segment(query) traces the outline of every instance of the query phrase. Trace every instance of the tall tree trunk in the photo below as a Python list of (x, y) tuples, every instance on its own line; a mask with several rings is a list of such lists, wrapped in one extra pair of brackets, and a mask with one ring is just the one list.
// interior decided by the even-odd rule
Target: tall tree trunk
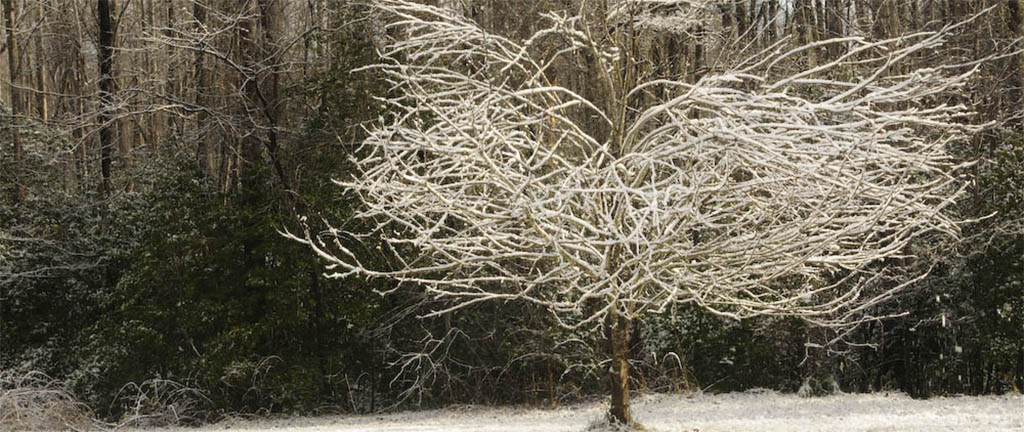
[(693, 45), (691, 49), (692, 56), (691, 67), (691, 77), (690, 82), (695, 83), (701, 79), (705, 72), (704, 70), (705, 64), (705, 51), (704, 40), (706, 36), (706, 32), (703, 25), (698, 24), (695, 28), (694, 35), (692, 39)]
[(899, 8), (895, 0), (887, 0), (884, 6), (882, 24), (884, 28), (883, 33), (884, 37), (891, 38), (899, 36), (902, 32), (900, 24)]
[[(120, 163), (119, 168), (125, 172), (130, 172), (133, 164), (132, 157), (132, 149), (137, 148), (139, 143), (135, 142), (136, 136), (135, 131), (139, 130), (139, 121), (145, 114), (128, 116), (114, 115), (115, 111), (119, 110), (117, 106), (111, 104), (111, 114), (117, 131), (115, 135), (118, 148), (117, 156)], [(120, 90), (121, 83), (114, 69), (116, 58), (111, 55), (111, 70), (110, 81), (113, 87), (110, 93), (112, 97)], [(117, 35), (119, 31), (121, 22), (112, 18), (113, 27), (112, 31), (113, 35), (110, 47), (112, 55), (117, 44)], [(125, 75), (123, 79), (128, 88), (136, 88), (140, 83), (139, 76)], [(126, 51), (125, 55), (127, 58), (126, 67), (130, 69), (134, 64), (138, 64), (138, 58), (130, 51)], [(123, 3), (124, 8), (119, 11), (115, 0), (111, 0), (111, 14), (123, 13), (132, 2)], [(131, 175), (123, 177), (126, 191), (133, 191), (135, 186)], [(125, 104), (126, 111), (130, 112), (132, 108), (126, 104), (132, 99), (127, 99), (118, 100), (118, 104)], [(131, 31), (131, 22), (125, 21), (126, 27)]]
[(21, 178), (23, 151), (19, 135), (18, 119), (21, 114), (22, 108), (20, 94), (17, 83), (19, 74), (17, 62), (19, 54), (17, 40), (15, 36), (15, 12), (12, 0), (3, 0), (3, 4), (7, 29), (7, 48), (9, 67), (9, 82), (10, 98), (9, 102), (11, 114), (10, 127), (10, 133), (14, 162), (13, 170), (15, 182), (13, 193), (14, 203), (19, 202), (24, 199), (25, 193)]
[[(1007, 23), (1012, 34), (1018, 37), (1024, 37), (1024, 0), (1006, 0), (1007, 12)], [(1020, 102), (1017, 108), (1024, 107), (1024, 53), (1019, 53), (1016, 58), (1017, 64), (1018, 98)], [(1024, 119), (1021, 120), (1021, 134), (1024, 134)]]
[[(238, 166), (242, 173), (240, 180), (248, 182), (249, 173), (259, 166), (263, 157), (263, 147), (266, 149), (274, 170), (285, 189), (291, 189), (278, 156), (278, 131), (280, 124), (279, 112), (280, 100), (279, 89), (280, 69), (276, 55), (275, 42), (282, 20), (278, 12), (279, 3), (272, 0), (252, 0), (255, 4), (260, 26), (261, 34), (257, 35), (255, 23), (250, 17), (243, 18), (238, 28), (243, 63), (248, 71), (242, 78), (249, 120), (255, 131), (242, 139), (242, 151), (243, 163)], [(268, 68), (270, 75), (262, 78), (258, 72)], [(265, 136), (258, 131), (265, 130)], [(248, 5), (246, 11), (253, 10)]]
[[(798, 44), (804, 45), (812, 43), (816, 41), (814, 32), (813, 11), (816, 3), (812, 0), (797, 0), (793, 2), (794, 12), (792, 29), (797, 35)], [(808, 66), (813, 67), (817, 65), (816, 53), (816, 49), (811, 49), (806, 51), (807, 54)]]
[[(175, 68), (177, 62), (172, 62), (171, 60), (175, 54), (176, 50), (173, 46), (167, 46), (166, 49), (163, 67), (166, 71), (165, 77), (166, 81), (166, 90), (169, 96), (176, 98), (184, 97), (181, 91), (181, 85), (180, 76), (184, 75)], [(166, 24), (164, 32), (164, 36), (169, 39), (175, 36), (178, 20), (176, 11), (178, 6), (176, 0), (170, 0), (166, 2)], [(164, 121), (159, 123), (164, 124), (168, 133), (176, 143), (181, 138), (174, 133), (177, 129), (175, 121), (176, 115), (165, 114), (161, 116)], [(163, 134), (159, 130), (162, 126), (158, 123), (155, 141), (156, 146), (162, 146), (164, 142)], [(157, 62), (158, 69), (160, 68)]]
[[(162, 140), (161, 135), (162, 126), (160, 120), (163, 115), (161, 111), (157, 110), (150, 113), (140, 120), (140, 141), (153, 154), (157, 154), (159, 144)], [(157, 35), (156, 6), (152, 0), (148, 0), (141, 3), (142, 13), (142, 28), (143, 34)], [(150, 76), (159, 76), (161, 68), (157, 67), (157, 59), (160, 55), (160, 49), (154, 44), (150, 42), (147, 46), (143, 54), (146, 73)], [(156, 93), (167, 98), (174, 97), (169, 89), (172, 82), (170, 67), (164, 67), (164, 78), (162, 82), (156, 85)], [(160, 103), (160, 96), (150, 97), (154, 106)], [(165, 35), (168, 30), (164, 29)]]
[(36, 70), (36, 78), (37, 100), (38, 115), (42, 122), (47, 122), (49, 118), (49, 110), (46, 79), (47, 69), (47, 57), (44, 53), (43, 46), (43, 36), (47, 28), (46, 22), (47, 16), (45, 11), (43, 2), (39, 2), (37, 8), (41, 28), (37, 31), (34, 39), (35, 49), (35, 57), (37, 61)]
[[(843, 23), (848, 5), (848, 0), (831, 0), (825, 3), (825, 7), (823, 13), (825, 28), (825, 34), (826, 38), (837, 38), (845, 36), (843, 29)], [(833, 59), (839, 55), (841, 48), (838, 44), (833, 43), (826, 46), (827, 56)]]
[(606, 325), (606, 336), (611, 354), (611, 364), (609, 370), (611, 398), (609, 417), (611, 421), (624, 425), (629, 425), (633, 424), (630, 408), (629, 381), (629, 354), (630, 320), (618, 311), (618, 304), (613, 304)]
[[(87, 63), (82, 49), (76, 54), (74, 78), (75, 88), (74, 107), (76, 115), (83, 119), (86, 114), (86, 97), (88, 81)], [(78, 157), (81, 162), (81, 174), (84, 179), (90, 178), (90, 170), (94, 167), (89, 164), (93, 150), (92, 147), (93, 142), (87, 131), (87, 122), (83, 121), (79, 121), (75, 128), (75, 133)], [(83, 32), (79, 31), (79, 43), (78, 47), (82, 48), (86, 44)], [(86, 181), (82, 181), (83, 186), (89, 183)]]
[[(86, 43), (85, 33), (82, 24), (80, 5), (76, 3), (71, 6), (73, 23), (74, 37), (71, 41), (73, 59), (69, 61), (68, 70), (62, 78), (66, 78), (62, 84), (70, 91), (70, 97), (66, 98), (67, 111), (77, 118), (84, 118), (86, 111), (85, 107), (87, 80), (87, 63), (84, 55)], [(75, 145), (74, 153), (76, 168), (80, 188), (84, 190), (89, 183), (90, 171), (89, 157), (91, 153), (89, 145), (91, 141), (86, 130), (86, 121), (78, 121), (73, 130), (72, 134)]]
[(282, 120), (281, 116), (283, 104), (280, 93), (280, 81), (282, 73), (278, 56), (277, 39), (280, 35), (284, 21), (283, 17), (282, 4), (274, 0), (259, 0), (260, 12), (263, 35), (261, 47), (261, 58), (270, 63), (269, 89), (265, 92), (260, 90), (260, 100), (268, 125), (268, 132), (266, 147), (274, 169), (285, 189), (290, 189), (289, 182), (281, 165), (279, 156), (279, 132)]
[(734, 8), (736, 27), (736, 33), (737, 37), (743, 36), (748, 30), (750, 25), (748, 20), (747, 5), (746, 0), (734, 1)]
[(264, 129), (261, 119), (263, 115), (261, 104), (262, 97), (261, 93), (259, 72), (262, 67), (260, 63), (261, 42), (256, 33), (257, 31), (254, 14), (260, 14), (262, 0), (248, 0), (241, 3), (243, 16), (237, 26), (239, 49), (244, 72), (241, 77), (245, 102), (244, 106), (246, 121), (251, 129), (241, 139), (240, 160), (236, 167), (239, 171), (238, 181), (239, 192), (251, 188), (254, 176), (262, 160), (261, 130)]
[(115, 137), (112, 111), (113, 107), (113, 95), (116, 85), (113, 75), (114, 24), (111, 16), (112, 9), (116, 7), (115, 0), (97, 0), (97, 6), (99, 29), (98, 59), (100, 76), (98, 80), (100, 104), (98, 121), (100, 125), (99, 137), (100, 141), (101, 165), (101, 192), (103, 196), (109, 197), (112, 191), (111, 182), (111, 155)]
[[(199, 110), (194, 117), (195, 121), (194, 129), (197, 146), (196, 160), (201, 172), (211, 178), (216, 178), (215, 171), (214, 154), (208, 143), (206, 131), (208, 113), (204, 110)], [(197, 43), (194, 59), (192, 79), (195, 90), (193, 103), (198, 107), (204, 106), (208, 82), (208, 73), (206, 72), (205, 55), (202, 51), (202, 47)], [(201, 31), (206, 25), (206, 18), (207, 14), (205, 6), (201, 2), (195, 1), (192, 6), (192, 16), (195, 23), (195, 31)]]

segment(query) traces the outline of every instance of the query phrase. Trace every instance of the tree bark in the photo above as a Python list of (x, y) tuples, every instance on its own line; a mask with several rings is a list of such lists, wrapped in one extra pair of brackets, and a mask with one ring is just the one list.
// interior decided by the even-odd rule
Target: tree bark
[(630, 320), (618, 311), (618, 304), (613, 304), (606, 324), (606, 335), (611, 353), (611, 364), (609, 370), (611, 398), (611, 403), (608, 415), (611, 422), (625, 425), (633, 425), (630, 409), (629, 378), (629, 354)]
[(112, 71), (113, 67), (114, 27), (111, 11), (116, 7), (115, 0), (97, 0), (99, 31), (98, 59), (100, 76), (98, 82), (99, 90), (100, 106), (98, 119), (100, 126), (99, 134), (101, 159), (101, 194), (105, 197), (109, 197), (111, 193), (111, 155), (115, 137), (112, 113), (113, 105), (113, 94), (115, 90), (115, 83)]
[[(1018, 37), (1024, 37), (1024, 0), (1006, 0), (1007, 12), (1007, 23), (1012, 34)], [(1024, 106), (1024, 53), (1019, 53), (1017, 57), (1018, 98), (1020, 102), (1019, 107)], [(1021, 122), (1021, 133), (1024, 134), (1024, 119)]]
[(37, 10), (41, 24), (41, 28), (36, 34), (34, 41), (36, 53), (35, 54), (36, 61), (37, 101), (38, 114), (42, 122), (47, 122), (49, 118), (49, 109), (46, 78), (47, 72), (47, 58), (43, 50), (43, 35), (46, 29), (46, 13), (41, 1), (38, 5)]
[(237, 166), (239, 171), (238, 182), (238, 190), (242, 191), (250, 187), (255, 178), (253, 177), (262, 161), (261, 143), (262, 139), (260, 133), (262, 123), (260, 119), (263, 115), (260, 103), (261, 95), (259, 71), (261, 67), (259, 60), (261, 50), (260, 39), (256, 34), (257, 28), (254, 21), (262, 17), (254, 17), (253, 14), (260, 14), (262, 0), (249, 0), (241, 4), (241, 12), (245, 15), (239, 22), (237, 28), (241, 63), (246, 71), (241, 75), (246, 120), (252, 129), (246, 135), (241, 138), (240, 160)]
[[(84, 48), (87, 44), (84, 30), (82, 24), (81, 10), (76, 3), (72, 9), (74, 15), (75, 43), (75, 52), (71, 75), (73, 76), (72, 83), (75, 96), (72, 100), (74, 114), (83, 118), (86, 114), (86, 89), (88, 85), (88, 79), (87, 64), (84, 52)], [(76, 158), (78, 162), (78, 172), (81, 177), (83, 187), (89, 183), (85, 180), (90, 177), (90, 156), (91, 152), (89, 135), (86, 129), (86, 122), (78, 122), (73, 133), (76, 140)]]
[[(837, 38), (845, 36), (843, 29), (843, 22), (848, 5), (847, 0), (833, 0), (825, 4), (823, 15), (825, 23), (825, 34), (826, 38)], [(833, 43), (826, 46), (827, 55), (831, 58), (835, 58), (839, 54), (841, 49), (838, 44)]]
[[(793, 23), (792, 27), (797, 36), (798, 44), (805, 45), (815, 42), (813, 15), (813, 10), (815, 7), (815, 2), (811, 0), (798, 0), (793, 3), (794, 10)], [(808, 67), (815, 67), (817, 64), (816, 53), (816, 49), (811, 49), (806, 51)]]
[(260, 0), (259, 4), (260, 8), (261, 24), (263, 28), (263, 37), (261, 47), (262, 54), (261, 58), (271, 63), (271, 74), (268, 85), (270, 87), (266, 92), (257, 89), (264, 114), (268, 123), (268, 134), (266, 144), (267, 151), (274, 169), (286, 190), (290, 189), (289, 183), (279, 159), (279, 130), (281, 126), (283, 102), (280, 92), (280, 81), (282, 74), (280, 58), (278, 59), (277, 38), (281, 36), (282, 27), (284, 23), (282, 6), (271, 0)]
[(14, 34), (15, 28), (15, 11), (11, 0), (3, 0), (3, 4), (7, 29), (7, 50), (9, 66), (9, 82), (10, 98), (9, 102), (11, 114), (10, 125), (10, 135), (14, 160), (13, 164), (14, 180), (13, 200), (16, 204), (25, 198), (25, 191), (21, 181), (21, 170), (23, 151), (19, 135), (18, 118), (22, 111), (20, 95), (17, 83), (19, 74), (17, 62), (19, 52), (18, 48), (17, 39)]
[(705, 47), (703, 41), (706, 36), (706, 32), (703, 25), (698, 24), (695, 29), (693, 40), (693, 45), (691, 52), (693, 57), (691, 63), (691, 83), (695, 83), (703, 77), (705, 63), (704, 59), (705, 55)]
[(765, 19), (765, 31), (767, 38), (767, 45), (774, 43), (778, 38), (778, 22), (777, 18), (778, 12), (778, 4), (777, 0), (766, 0), (766, 5), (767, 11)]
[[(159, 152), (159, 144), (162, 140), (161, 133), (162, 129), (161, 118), (163, 114), (159, 111), (154, 111), (139, 120), (141, 124), (139, 130), (140, 141), (144, 147), (154, 154)], [(163, 82), (156, 85), (158, 94), (162, 94), (166, 97), (173, 97), (171, 86), (173, 82), (172, 69), (168, 63), (163, 68), (159, 68), (157, 59), (160, 55), (160, 49), (149, 43), (143, 55), (144, 63), (147, 73), (157, 77), (161, 70), (165, 70)], [(149, 0), (141, 3), (142, 28), (144, 33), (157, 34), (156, 6), (152, 0)], [(151, 97), (152, 102), (155, 106), (160, 103), (160, 97)], [(165, 37), (172, 31), (168, 28), (162, 31)], [(168, 125), (168, 130), (172, 129)], [(169, 54), (166, 58), (170, 58)]]
[[(272, 0), (249, 0), (254, 2), (255, 10), (258, 14), (261, 34), (257, 34), (256, 24), (251, 17), (243, 18), (238, 26), (239, 38), (243, 64), (249, 71), (242, 76), (248, 118), (255, 131), (243, 138), (241, 154), (244, 161), (238, 167), (242, 172), (240, 179), (243, 188), (248, 186), (244, 184), (250, 181), (249, 174), (256, 172), (256, 168), (262, 164), (263, 151), (265, 147), (273, 168), (285, 189), (290, 189), (288, 180), (278, 157), (278, 131), (280, 124), (278, 112), (280, 104), (279, 85), (280, 73), (275, 46), (277, 34), (282, 21)], [(270, 75), (263, 79), (258, 72), (264, 68), (270, 69)], [(265, 136), (258, 131), (265, 130)]]
[[(167, 84), (166, 86), (168, 94), (176, 97), (185, 98), (182, 88), (182, 77), (186, 75), (170, 66), (176, 63), (168, 60), (174, 57), (176, 53), (176, 48), (167, 45), (164, 66), (167, 70), (166, 75)], [(166, 23), (164, 32), (164, 36), (169, 39), (175, 36), (177, 29), (176, 27), (179, 21), (177, 13), (178, 6), (176, 0), (170, 0), (166, 2)], [(178, 116), (165, 114), (162, 121), (166, 128), (166, 134), (169, 135), (174, 143), (180, 141), (181, 137), (178, 133)], [(164, 147), (164, 135), (161, 134), (156, 137), (156, 145)]]
[(742, 0), (734, 2), (736, 29), (736, 36), (739, 37), (745, 35), (749, 28), (748, 18), (745, 0)]
[[(195, 128), (197, 146), (196, 161), (201, 172), (211, 178), (216, 178), (215, 174), (216, 170), (213, 151), (208, 143), (206, 131), (208, 113), (204, 110), (199, 110), (194, 117), (195, 121), (194, 130)], [(198, 107), (204, 106), (206, 93), (208, 85), (208, 73), (206, 72), (205, 55), (200, 44), (196, 42), (192, 78), (195, 91), (193, 103)], [(192, 9), (192, 16), (195, 23), (195, 31), (201, 31), (206, 24), (207, 13), (204, 5), (200, 2), (193, 2)]]

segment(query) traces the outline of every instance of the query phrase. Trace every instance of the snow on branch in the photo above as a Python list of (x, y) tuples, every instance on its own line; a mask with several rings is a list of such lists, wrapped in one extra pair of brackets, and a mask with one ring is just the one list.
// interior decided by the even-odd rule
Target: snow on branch
[[(559, 314), (582, 314), (585, 318), (565, 325), (597, 324), (613, 307), (631, 317), (689, 301), (723, 316), (796, 315), (831, 326), (851, 321), (856, 312), (893, 294), (865, 290), (881, 275), (871, 269), (885, 260), (907, 258), (911, 241), (925, 234), (959, 235), (958, 223), (943, 211), (961, 196), (960, 167), (945, 148), (973, 131), (965, 106), (941, 104), (940, 94), (963, 84), (972, 71), (956, 74), (931, 69), (898, 72), (903, 58), (942, 45), (946, 30), (881, 41), (849, 38), (818, 42), (848, 47), (842, 56), (804, 70), (783, 71), (778, 62), (810, 47), (781, 52), (770, 50), (742, 62), (730, 72), (706, 77), (695, 83), (667, 80), (631, 83), (618, 78), (622, 59), (588, 63), (607, 81), (609, 103), (592, 101), (548, 79), (553, 60), (532, 47), (541, 38), (556, 38), (565, 48), (548, 55), (561, 56), (583, 50), (614, 52), (607, 42), (594, 38), (578, 17), (548, 16), (551, 26), (522, 44), (485, 31), (468, 19), (446, 10), (404, 0), (380, 0), (377, 6), (392, 17), (388, 30), (402, 36), (390, 44), (379, 66), (393, 86), (390, 117), (372, 130), (356, 161), (359, 174), (337, 181), (366, 205), (357, 218), (375, 222), (382, 242), (405, 258), (399, 268), (375, 267), (345, 247), (347, 239), (366, 235), (333, 229), (297, 236), (331, 264), (332, 276), (380, 277), (423, 286), (431, 295), (455, 300), (440, 314), (486, 300), (532, 301)], [(628, 6), (653, 8), (695, 1), (623, 1), (609, 12), (613, 17)], [(602, 138), (581, 117), (592, 118), (613, 132)]]
[(607, 14), (607, 22), (625, 26), (632, 25), (639, 29), (664, 33), (689, 33), (694, 25), (706, 23), (717, 9), (728, 5), (729, 0), (619, 0), (613, 2)]

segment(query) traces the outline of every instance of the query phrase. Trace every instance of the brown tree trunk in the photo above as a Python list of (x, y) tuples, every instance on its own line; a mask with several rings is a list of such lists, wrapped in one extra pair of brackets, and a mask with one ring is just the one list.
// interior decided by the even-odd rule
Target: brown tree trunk
[(695, 83), (701, 79), (704, 74), (705, 58), (705, 47), (703, 41), (706, 36), (706, 32), (703, 26), (698, 24), (694, 30), (693, 45), (691, 49), (692, 56), (691, 67), (691, 75), (690, 82)]
[(46, 14), (42, 2), (39, 2), (37, 9), (42, 28), (36, 34), (34, 41), (35, 46), (36, 70), (37, 107), (39, 116), (42, 122), (47, 122), (49, 118), (49, 110), (46, 77), (47, 58), (43, 50), (43, 37), (46, 27)]
[[(1024, 37), (1024, 0), (1006, 0), (1007, 12), (1007, 23), (1012, 34), (1019, 37)], [(1024, 53), (1017, 54), (1017, 65), (1018, 97), (1020, 103), (1017, 107), (1024, 107)], [(1024, 134), (1024, 120), (1021, 121), (1021, 133)]]
[(780, 22), (777, 20), (778, 10), (778, 4), (777, 0), (766, 0), (766, 5), (767, 11), (765, 19), (765, 30), (767, 42), (766, 44), (769, 45), (775, 42), (778, 38), (777, 25)]
[(101, 194), (108, 198), (112, 192), (111, 181), (111, 158), (112, 148), (115, 144), (115, 126), (112, 115), (113, 103), (113, 94), (115, 90), (115, 83), (112, 71), (113, 67), (114, 26), (111, 14), (112, 9), (116, 7), (113, 0), (97, 0), (97, 6), (99, 29), (99, 41), (98, 58), (100, 75), (98, 80), (100, 103), (98, 121), (100, 125), (99, 137), (100, 141), (101, 165)]
[(633, 424), (630, 408), (629, 381), (629, 354), (630, 320), (619, 312), (617, 304), (613, 304), (606, 325), (606, 334), (611, 354), (611, 364), (609, 369), (611, 398), (611, 403), (608, 415), (612, 422), (624, 425), (629, 425)]
[[(206, 130), (208, 113), (204, 110), (199, 110), (194, 117), (195, 121), (194, 129), (196, 134), (197, 150), (196, 157), (197, 163), (202, 173), (212, 178), (216, 178), (215, 171), (214, 154), (207, 141)], [(205, 55), (202, 51), (202, 47), (197, 44), (195, 53), (192, 77), (195, 90), (193, 103), (198, 107), (204, 106), (208, 83), (208, 76), (205, 63)], [(195, 23), (195, 31), (200, 31), (206, 24), (206, 8), (201, 2), (194, 2), (192, 8), (192, 16)]]
[[(88, 82), (87, 64), (83, 48), (86, 44), (85, 32), (81, 25), (80, 11), (76, 5), (74, 9), (75, 15), (77, 41), (73, 77), (74, 89), (73, 108), (77, 116), (85, 118), (86, 113), (86, 97)], [(92, 141), (86, 128), (87, 122), (79, 121), (75, 128), (74, 135), (76, 139), (76, 151), (77, 157), (80, 162), (80, 173), (83, 179), (81, 183), (83, 187), (89, 183), (86, 179), (90, 178), (90, 162), (92, 151)]]
[[(278, 157), (278, 131), (280, 124), (278, 109), (280, 104), (279, 89), (280, 71), (275, 51), (276, 39), (282, 19), (279, 15), (279, 4), (271, 0), (253, 0), (259, 17), (260, 33), (257, 33), (255, 22), (249, 17), (242, 19), (238, 26), (239, 38), (243, 64), (249, 71), (241, 78), (245, 81), (242, 86), (246, 100), (247, 115), (255, 131), (243, 138), (241, 153), (243, 159), (238, 167), (242, 172), (240, 179), (244, 184), (252, 181), (250, 176), (262, 162), (265, 147), (273, 168), (285, 189), (289, 189), (288, 181)], [(265, 68), (269, 69), (270, 76), (260, 77), (259, 70)], [(265, 135), (259, 131), (265, 131)]]
[(261, 136), (262, 123), (260, 119), (263, 115), (260, 99), (261, 95), (259, 71), (262, 67), (259, 63), (260, 39), (256, 34), (257, 29), (253, 13), (260, 13), (262, 0), (249, 0), (241, 3), (242, 13), (246, 15), (239, 22), (237, 27), (241, 64), (245, 67), (245, 71), (240, 78), (245, 101), (244, 107), (247, 122), (252, 129), (241, 138), (240, 159), (237, 167), (239, 171), (238, 180), (239, 191), (250, 188), (253, 177), (262, 161)]
[[(167, 82), (166, 86), (166, 90), (169, 95), (176, 98), (184, 96), (181, 91), (181, 73), (170, 65), (175, 64), (168, 60), (175, 56), (175, 47), (167, 46), (165, 54), (166, 56), (163, 65), (166, 71), (165, 78)], [(169, 39), (175, 36), (176, 26), (179, 20), (176, 13), (178, 5), (175, 0), (170, 0), (166, 2), (166, 24), (164, 32), (164, 36)], [(176, 135), (177, 126), (174, 115), (165, 114), (161, 116), (163, 121), (158, 123), (157, 129), (164, 125), (167, 134), (171, 136), (176, 143), (181, 137)], [(165, 141), (163, 133), (157, 130), (154, 143), (158, 146), (163, 146)]]
[(736, 31), (737, 37), (743, 36), (747, 32), (749, 28), (748, 15), (745, 0), (742, 0), (734, 2), (735, 13)]
[(283, 101), (280, 94), (280, 81), (282, 73), (277, 52), (277, 39), (280, 35), (284, 23), (282, 5), (278, 2), (271, 0), (259, 0), (260, 12), (263, 35), (261, 47), (261, 58), (270, 63), (270, 74), (267, 91), (258, 90), (262, 108), (268, 124), (268, 131), (266, 146), (273, 167), (285, 189), (290, 189), (289, 183), (279, 159), (279, 130), (282, 125), (282, 115)]
[[(826, 3), (823, 13), (825, 23), (826, 33), (825, 31), (826, 38), (837, 38), (845, 36), (843, 29), (843, 23), (846, 11), (848, 7), (848, 0), (834, 0)], [(833, 43), (826, 46), (827, 54), (830, 58), (834, 58), (840, 53), (841, 47), (837, 44)]]
[[(793, 3), (795, 11), (793, 18), (793, 30), (797, 35), (798, 44), (805, 45), (815, 42), (813, 15), (813, 10), (815, 7), (815, 2), (811, 0), (798, 0)], [(808, 66), (813, 67), (817, 65), (816, 53), (816, 49), (811, 49), (806, 51), (807, 55)]]
[(21, 181), (21, 170), (23, 151), (19, 135), (18, 118), (22, 111), (20, 93), (17, 87), (18, 75), (17, 59), (19, 54), (17, 40), (14, 34), (15, 30), (15, 11), (11, 0), (3, 0), (3, 4), (7, 29), (7, 48), (9, 67), (9, 82), (10, 98), (9, 102), (11, 114), (10, 125), (10, 133), (14, 162), (13, 170), (15, 182), (13, 193), (14, 203), (19, 202), (24, 199), (25, 191)]
[[(164, 115), (159, 111), (153, 111), (138, 121), (141, 123), (138, 132), (140, 138), (139, 142), (153, 154), (158, 153), (158, 147), (162, 139), (161, 135), (162, 127), (160, 119)], [(157, 34), (156, 5), (150, 0), (142, 3), (142, 27), (144, 33)], [(143, 55), (146, 72), (152, 76), (158, 76), (162, 69), (157, 66), (160, 49), (149, 43)], [(156, 93), (165, 97), (173, 97), (170, 87), (172, 82), (170, 67), (164, 67), (164, 81), (156, 85), (157, 89)], [(152, 97), (152, 102), (155, 106), (160, 103), (160, 97)], [(164, 29), (165, 36), (169, 29)]]

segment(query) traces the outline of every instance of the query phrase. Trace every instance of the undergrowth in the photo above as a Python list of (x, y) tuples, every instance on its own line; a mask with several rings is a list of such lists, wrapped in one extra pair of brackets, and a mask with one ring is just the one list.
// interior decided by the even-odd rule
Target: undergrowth
[(122, 405), (124, 414), (115, 422), (102, 422), (87, 405), (79, 400), (65, 383), (38, 371), (22, 372), (0, 369), (0, 431), (26, 431), (59, 430), (83, 431), (88, 430), (112, 431), (127, 428), (141, 428), (184, 426), (195, 426), (211, 420), (210, 400), (203, 391), (175, 381), (164, 379), (152, 379), (139, 383), (130, 383), (123, 386), (114, 402)]

